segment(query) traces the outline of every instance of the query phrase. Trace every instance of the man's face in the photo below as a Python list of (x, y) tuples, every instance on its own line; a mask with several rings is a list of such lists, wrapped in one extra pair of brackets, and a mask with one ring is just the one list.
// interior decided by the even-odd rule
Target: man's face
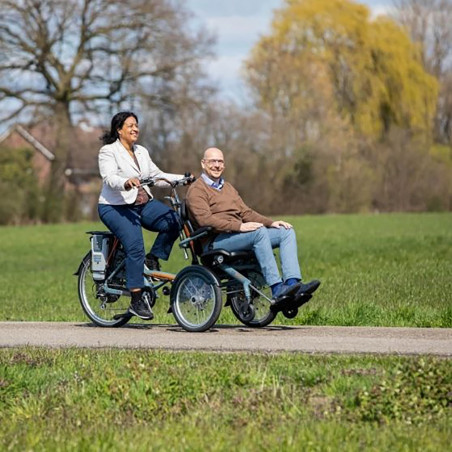
[(211, 148), (205, 152), (204, 158), (201, 162), (202, 167), (204, 171), (209, 178), (213, 180), (219, 180), (225, 168), (224, 158), (223, 154), (220, 150), (215, 148)]

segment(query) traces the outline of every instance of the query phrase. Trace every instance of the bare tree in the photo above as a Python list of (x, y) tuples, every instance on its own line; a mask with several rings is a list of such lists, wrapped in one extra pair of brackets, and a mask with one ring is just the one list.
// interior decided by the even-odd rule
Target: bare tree
[(135, 108), (142, 95), (155, 105), (169, 104), (167, 85), (184, 79), (185, 75), (198, 67), (200, 58), (204, 58), (210, 47), (211, 39), (204, 34), (194, 32), (189, 22), (190, 16), (178, 0), (38, 0), (0, 0), (1, 13), (0, 22), (0, 121), (4, 122), (19, 118), (27, 118), (43, 112), (53, 117), (57, 124), (58, 133), (51, 179), (49, 183), (47, 220), (57, 220), (61, 210), (61, 197), (64, 179), (63, 174), (68, 155), (71, 127), (74, 117), (89, 113), (109, 113), (123, 107)]
[(452, 105), (450, 93), (450, 87), (452, 75), (452, 0), (393, 0), (396, 7), (395, 17), (409, 32), (413, 41), (419, 44), (423, 62), (426, 69), (439, 80), (440, 86), (437, 115), (435, 125), (435, 131), (436, 139), (448, 144), (452, 144)]
[(398, 21), (407, 28), (413, 40), (421, 45), (422, 59), (427, 70), (439, 79), (451, 62), (447, 60), (452, 56), (452, 30), (451, 26), (452, 18), (452, 0), (395, 0), (396, 11), (395, 15)]

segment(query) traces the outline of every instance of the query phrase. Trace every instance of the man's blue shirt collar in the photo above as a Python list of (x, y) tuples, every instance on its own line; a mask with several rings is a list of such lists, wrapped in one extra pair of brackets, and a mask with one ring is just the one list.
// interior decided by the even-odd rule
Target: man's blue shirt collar
[(220, 178), (218, 182), (216, 182), (211, 179), (203, 172), (201, 175), (201, 176), (203, 179), (207, 184), (208, 185), (218, 190), (220, 190), (223, 188), (224, 184), (224, 179), (222, 178)]

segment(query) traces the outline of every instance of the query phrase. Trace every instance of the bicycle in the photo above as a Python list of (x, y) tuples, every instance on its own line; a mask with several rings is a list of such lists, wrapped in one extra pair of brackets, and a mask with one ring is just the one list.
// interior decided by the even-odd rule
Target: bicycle
[[(171, 194), (165, 197), (182, 220), (182, 227), (179, 246), (184, 252), (186, 260), (191, 255), (191, 264), (176, 274), (152, 270), (144, 266), (143, 273), (144, 286), (143, 298), (152, 308), (155, 304), (160, 288), (163, 295), (170, 295), (169, 310), (183, 329), (192, 332), (201, 332), (210, 329), (219, 318), (222, 308), (222, 293), (226, 295), (226, 306), (230, 306), (233, 313), (240, 322), (251, 327), (263, 327), (268, 325), (275, 319), (278, 311), (272, 308), (271, 291), (264, 279), (258, 263), (253, 252), (229, 252), (223, 249), (203, 252), (199, 240), (212, 233), (211, 228), (206, 227), (194, 230), (189, 218), (184, 201), (180, 199), (177, 189), (193, 181), (191, 176), (187, 175), (178, 181), (171, 182), (163, 178), (142, 180), (140, 184), (152, 186), (159, 182), (164, 182), (171, 187)], [(126, 289), (125, 268), (125, 253), (119, 240), (109, 231), (89, 231), (91, 248), (84, 257), (77, 271), (79, 300), (85, 313), (94, 324), (104, 327), (119, 327), (124, 325), (134, 316), (127, 311), (130, 301), (130, 292)], [(283, 314), (289, 318), (295, 317), (300, 306), (310, 299), (311, 295), (306, 294), (304, 298), (296, 302), (289, 300), (284, 306)]]

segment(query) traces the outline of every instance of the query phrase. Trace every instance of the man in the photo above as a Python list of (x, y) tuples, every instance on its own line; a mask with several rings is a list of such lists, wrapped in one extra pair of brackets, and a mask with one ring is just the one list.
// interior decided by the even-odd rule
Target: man
[[(208, 245), (210, 249), (222, 249), (233, 251), (253, 250), (259, 263), (266, 282), (271, 287), (274, 306), (283, 305), (288, 298), (300, 297), (306, 294), (311, 294), (320, 286), (320, 281), (314, 280), (305, 284), (301, 282), (301, 273), (298, 261), (296, 236), (292, 225), (282, 220), (275, 221), (258, 213), (246, 205), (235, 188), (222, 177), (225, 167), (223, 152), (217, 148), (208, 148), (205, 152), (201, 164), (203, 171), (201, 177), (188, 189), (186, 201), (191, 215), (199, 227), (208, 226), (213, 227), (216, 234), (213, 240)], [(273, 252), (273, 248), (280, 248), (280, 256), (283, 279), (281, 278)]]

